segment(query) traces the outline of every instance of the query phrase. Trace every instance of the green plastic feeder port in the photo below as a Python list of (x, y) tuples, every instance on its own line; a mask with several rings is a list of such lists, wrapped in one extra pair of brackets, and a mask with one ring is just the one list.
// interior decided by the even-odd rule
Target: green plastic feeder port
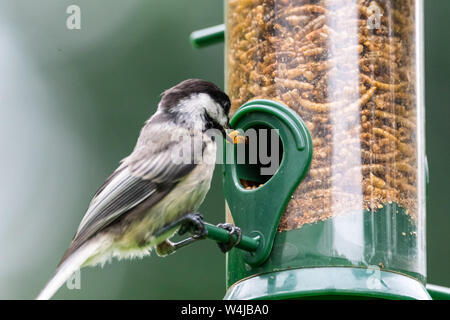
[[(238, 251), (236, 258), (236, 264), (256, 266), (261, 265), (269, 257), (275, 236), (278, 223), (291, 195), (305, 175), (310, 164), (312, 156), (312, 144), (311, 137), (305, 125), (299, 116), (283, 104), (268, 100), (255, 100), (246, 104), (235, 114), (230, 123), (233, 128), (238, 128), (247, 133), (252, 129), (255, 129), (253, 137), (249, 136), (249, 144), (235, 144), (225, 143), (224, 162), (224, 187), (228, 206), (232, 214), (232, 222), (241, 228), (244, 235), (259, 236), (259, 248), (254, 252), (248, 252)], [(248, 156), (253, 153), (249, 149), (253, 146), (257, 147), (253, 154), (260, 155), (261, 142), (263, 133), (267, 133), (267, 140), (265, 145), (270, 146), (273, 139), (278, 139), (276, 150), (268, 150), (267, 155), (275, 156), (279, 166), (273, 175), (261, 175), (264, 166), (259, 162), (249, 163)], [(244, 181), (250, 181), (255, 184), (256, 189), (243, 188)], [(244, 155), (241, 161), (237, 160), (240, 155)], [(279, 137), (269, 136), (269, 132)]]

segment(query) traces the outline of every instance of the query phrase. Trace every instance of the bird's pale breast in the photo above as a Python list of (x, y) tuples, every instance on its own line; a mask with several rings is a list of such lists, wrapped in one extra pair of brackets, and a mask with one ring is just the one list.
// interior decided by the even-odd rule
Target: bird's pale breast
[(210, 187), (212, 177), (215, 165), (216, 151), (216, 143), (210, 140), (206, 144), (203, 153), (202, 161), (159, 202), (144, 214), (142, 218), (128, 227), (126, 232), (121, 237), (115, 241), (115, 256), (143, 255), (152, 247), (171, 236), (177, 229), (167, 233), (157, 239), (154, 238), (154, 233), (163, 226), (179, 218), (188, 213), (196, 212), (202, 203)]

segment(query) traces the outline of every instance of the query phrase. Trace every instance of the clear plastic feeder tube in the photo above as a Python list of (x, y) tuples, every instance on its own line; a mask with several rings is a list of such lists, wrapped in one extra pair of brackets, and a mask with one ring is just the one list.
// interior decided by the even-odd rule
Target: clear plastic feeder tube
[(226, 87), (232, 102), (232, 113), (245, 103), (253, 99), (270, 99), (282, 102), (300, 115), (307, 125), (313, 139), (313, 157), (308, 174), (298, 187), (289, 203), (278, 228), (279, 233), (295, 230), (308, 232), (313, 239), (297, 258), (297, 267), (344, 266), (376, 267), (382, 269), (410, 275), (424, 282), (426, 273), (425, 256), (425, 196), (423, 79), (422, 0), (226, 0)]

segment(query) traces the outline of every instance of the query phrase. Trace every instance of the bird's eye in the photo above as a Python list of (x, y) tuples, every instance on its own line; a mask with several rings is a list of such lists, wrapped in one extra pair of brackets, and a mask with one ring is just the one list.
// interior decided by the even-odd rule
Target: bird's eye
[(230, 103), (228, 100), (226, 103), (225, 101), (224, 110), (227, 115), (228, 115), (230, 108)]

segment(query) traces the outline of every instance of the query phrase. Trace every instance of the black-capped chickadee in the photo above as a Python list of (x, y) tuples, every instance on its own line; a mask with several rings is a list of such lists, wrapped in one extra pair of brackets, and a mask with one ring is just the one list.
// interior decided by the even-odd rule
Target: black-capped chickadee
[(164, 227), (199, 208), (209, 190), (215, 164), (216, 152), (216, 136), (207, 132), (218, 131), (226, 136), (225, 129), (229, 127), (228, 116), (231, 102), (225, 93), (212, 83), (197, 79), (189, 79), (167, 90), (163, 94), (156, 113), (148, 120), (142, 129), (133, 152), (123, 160), (121, 164), (97, 191), (88, 208), (69, 247), (65, 253), (54, 275), (36, 299), (49, 299), (66, 281), (75, 271), (82, 267), (103, 264), (112, 257), (125, 258), (142, 257), (148, 254), (152, 248), (160, 246), (162, 254), (169, 252), (170, 244), (168, 240), (177, 230), (176, 226), (160, 234)]

